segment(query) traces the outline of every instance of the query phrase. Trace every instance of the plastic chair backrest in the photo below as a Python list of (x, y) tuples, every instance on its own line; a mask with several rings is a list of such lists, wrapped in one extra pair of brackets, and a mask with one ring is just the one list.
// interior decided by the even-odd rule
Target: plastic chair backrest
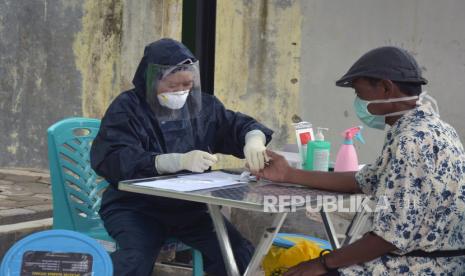
[(101, 245), (96, 242), (95, 240), (77, 232), (66, 230), (47, 230), (32, 234), (20, 240), (8, 250), (3, 259), (0, 268), (0, 275), (5, 276), (28, 275), (62, 275), (60, 272), (68, 273), (70, 275), (81, 275), (90, 270), (92, 274), (84, 274), (87, 275), (94, 275), (109, 276), (113, 275), (113, 268), (110, 256)]
[(101, 194), (108, 184), (104, 179), (100, 177), (92, 170), (89, 157), (91, 144), (98, 132), (100, 125), (100, 120), (87, 118), (69, 118), (58, 122), (51, 126), (47, 131), (48, 137), (48, 158), (49, 156), (53, 201), (53, 227), (56, 229), (62, 229), (75, 230), (81, 232), (91, 232), (95, 230), (104, 230), (102, 222), (98, 213), (101, 201)]

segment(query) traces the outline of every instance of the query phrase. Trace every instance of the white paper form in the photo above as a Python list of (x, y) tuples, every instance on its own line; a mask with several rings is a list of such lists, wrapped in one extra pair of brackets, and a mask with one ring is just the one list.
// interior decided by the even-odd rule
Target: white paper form
[(241, 175), (237, 174), (233, 174), (220, 171), (215, 171), (213, 172), (194, 174), (184, 175), (178, 176), (178, 178), (189, 179), (201, 180), (218, 181), (241, 181)]
[(209, 172), (209, 173), (186, 175), (176, 177), (167, 179), (162, 179), (151, 181), (136, 183), (134, 185), (163, 189), (185, 192), (207, 189), (216, 188), (239, 184), (240, 183), (246, 183), (245, 181), (241, 181), (240, 175), (231, 174), (222, 172)]

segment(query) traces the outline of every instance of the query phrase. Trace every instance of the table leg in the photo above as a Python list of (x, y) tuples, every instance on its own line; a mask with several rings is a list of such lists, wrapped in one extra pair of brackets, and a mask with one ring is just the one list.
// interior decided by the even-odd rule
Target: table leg
[(217, 205), (208, 204), (208, 209), (214, 225), (222, 254), (228, 276), (240, 276), (238, 269), (233, 253), (229, 238), (219, 206)]
[(259, 243), (256, 248), (251, 260), (246, 271), (244, 275), (247, 276), (251, 276), (256, 275), (256, 272), (263, 258), (268, 252), (270, 248), (284, 221), (288, 213), (275, 213), (273, 221), (271, 227), (265, 229), (264, 233)]
[(365, 198), (362, 202), (360, 207), (357, 211), (346, 232), (346, 236), (343, 242), (343, 246), (349, 245), (359, 238), (359, 237), (365, 228), (368, 223), (372, 223), (370, 221), (371, 214), (365, 209), (365, 204), (372, 210), (376, 207), (373, 202), (369, 198)]
[(340, 248), (340, 245), (337, 237), (336, 234), (333, 223), (332, 222), (328, 215), (325, 211), (323, 207), (320, 211), (321, 218), (322, 218), (326, 233), (333, 250), (336, 249)]

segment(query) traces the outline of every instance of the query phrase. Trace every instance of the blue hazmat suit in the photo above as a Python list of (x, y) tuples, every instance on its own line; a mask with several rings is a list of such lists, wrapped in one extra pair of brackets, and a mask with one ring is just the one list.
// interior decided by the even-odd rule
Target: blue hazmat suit
[[(151, 275), (155, 259), (167, 238), (173, 237), (201, 251), (204, 259), (204, 270), (213, 275), (226, 275), (221, 253), (211, 220), (205, 204), (121, 191), (117, 189), (118, 181), (158, 176), (155, 165), (155, 155), (170, 153), (184, 153), (194, 150), (200, 150), (233, 155), (239, 158), (244, 158), (243, 151), (246, 133), (257, 128), (265, 134), (267, 143), (271, 140), (272, 131), (247, 115), (227, 110), (217, 98), (211, 95), (202, 93), (202, 104), (199, 116), (174, 121), (160, 122), (146, 100), (146, 71), (148, 64), (174, 65), (186, 59), (196, 60), (193, 54), (182, 44), (171, 39), (162, 39), (146, 46), (143, 57), (133, 79), (134, 89), (121, 93), (111, 104), (102, 119), (99, 132), (92, 145), (91, 152), (91, 164), (93, 169), (110, 183), (109, 188), (104, 192), (100, 212), (101, 217), (108, 232), (117, 241), (118, 249), (111, 255), (116, 275)], [(254, 247), (226, 220), (225, 221), (239, 270), (243, 273), (250, 259)]]

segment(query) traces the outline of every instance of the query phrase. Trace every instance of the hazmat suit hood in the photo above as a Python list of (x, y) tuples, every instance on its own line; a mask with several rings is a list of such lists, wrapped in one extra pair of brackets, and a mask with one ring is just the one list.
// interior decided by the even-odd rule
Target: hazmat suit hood
[[(181, 43), (174, 40), (165, 38), (152, 43), (146, 46), (143, 57), (138, 67), (133, 81), (137, 95), (149, 105), (156, 118), (160, 121), (174, 121), (190, 119), (197, 117), (201, 111), (202, 95), (199, 66), (197, 60), (189, 50)], [(179, 93), (186, 95), (185, 102), (179, 102), (174, 105), (167, 103), (168, 99)], [(190, 88), (187, 88), (183, 83), (191, 82)], [(167, 91), (166, 88), (173, 89)], [(181, 77), (178, 73), (182, 73)]]
[(147, 45), (144, 50), (144, 55), (141, 60), (136, 71), (133, 81), (137, 94), (141, 97), (145, 98), (147, 89), (146, 85), (147, 81), (146, 77), (148, 65), (151, 64), (168, 65), (172, 65), (174, 66), (185, 60), (189, 59), (195, 62), (198, 61), (186, 46), (179, 42), (169, 38), (164, 38)]

